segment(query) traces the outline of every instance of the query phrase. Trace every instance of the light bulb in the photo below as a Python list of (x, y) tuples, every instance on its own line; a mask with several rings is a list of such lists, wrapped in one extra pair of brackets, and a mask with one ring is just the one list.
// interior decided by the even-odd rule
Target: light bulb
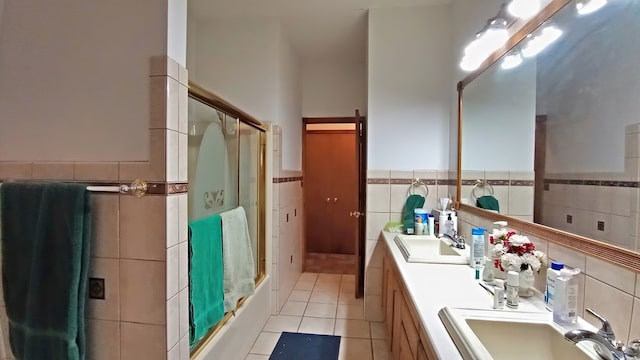
[(540, 8), (540, 0), (514, 0), (508, 5), (507, 9), (510, 14), (516, 17), (523, 19), (528, 19), (535, 15), (539, 12)]
[(520, 65), (523, 61), (522, 57), (519, 51), (514, 51), (509, 53), (508, 53), (504, 58), (501, 64), (501, 68), (506, 70), (507, 69), (511, 69), (516, 67)]
[(547, 26), (540, 31), (540, 33), (534, 36), (531, 36), (525, 47), (522, 48), (522, 55), (526, 58), (534, 57), (556, 40), (562, 35), (562, 31), (554, 26)]
[(581, 0), (576, 3), (576, 7), (578, 14), (583, 15), (591, 13), (596, 11), (603, 7), (603, 6), (607, 4), (607, 0)]
[(471, 55), (465, 55), (462, 60), (460, 64), (460, 68), (465, 71), (469, 72), (478, 69), (482, 62), (483, 61), (478, 59), (478, 58)]

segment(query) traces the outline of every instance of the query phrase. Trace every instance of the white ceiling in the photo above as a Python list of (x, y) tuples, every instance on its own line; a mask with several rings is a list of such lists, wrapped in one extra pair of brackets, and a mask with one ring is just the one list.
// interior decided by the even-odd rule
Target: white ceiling
[(188, 0), (189, 14), (198, 21), (215, 19), (221, 17), (278, 17), (300, 59), (304, 62), (313, 61), (352, 62), (364, 62), (366, 57), (367, 22), (366, 11), (371, 8), (418, 6), (442, 4), (450, 2), (450, 0)]

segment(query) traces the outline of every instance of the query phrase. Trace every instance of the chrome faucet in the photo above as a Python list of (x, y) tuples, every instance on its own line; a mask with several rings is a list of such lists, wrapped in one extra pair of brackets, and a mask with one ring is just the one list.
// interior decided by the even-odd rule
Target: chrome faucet
[(591, 309), (588, 308), (585, 310), (602, 322), (602, 327), (595, 333), (588, 330), (571, 330), (564, 334), (565, 339), (576, 344), (582, 341), (590, 341), (595, 343), (594, 348), (600, 357), (607, 360), (640, 360), (640, 340), (634, 340), (630, 342), (628, 347), (625, 347), (622, 342), (615, 339), (615, 335), (607, 319), (596, 313)]
[(465, 240), (464, 236), (459, 236), (457, 232), (458, 231), (452, 230), (452, 234), (444, 233), (439, 237), (442, 238), (446, 238), (450, 240), (451, 242), (451, 246), (453, 246), (459, 249), (465, 249)]

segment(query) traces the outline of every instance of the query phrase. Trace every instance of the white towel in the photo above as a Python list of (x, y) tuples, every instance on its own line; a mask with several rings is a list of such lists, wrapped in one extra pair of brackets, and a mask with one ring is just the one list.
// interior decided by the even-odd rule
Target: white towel
[(246, 215), (244, 208), (240, 206), (232, 210), (220, 214), (222, 222), (223, 254), (224, 288), (224, 304), (225, 312), (234, 310), (238, 300), (244, 296), (253, 294), (255, 289), (255, 266)]

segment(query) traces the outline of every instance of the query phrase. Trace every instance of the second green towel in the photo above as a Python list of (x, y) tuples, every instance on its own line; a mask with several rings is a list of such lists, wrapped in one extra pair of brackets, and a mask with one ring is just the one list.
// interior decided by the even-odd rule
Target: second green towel
[(414, 209), (418, 208), (422, 208), (425, 202), (425, 198), (421, 195), (411, 194), (407, 199), (405, 205), (403, 219), (403, 223), (405, 231), (410, 228), (410, 229), (414, 229), (414, 220), (415, 222), (414, 213)]

